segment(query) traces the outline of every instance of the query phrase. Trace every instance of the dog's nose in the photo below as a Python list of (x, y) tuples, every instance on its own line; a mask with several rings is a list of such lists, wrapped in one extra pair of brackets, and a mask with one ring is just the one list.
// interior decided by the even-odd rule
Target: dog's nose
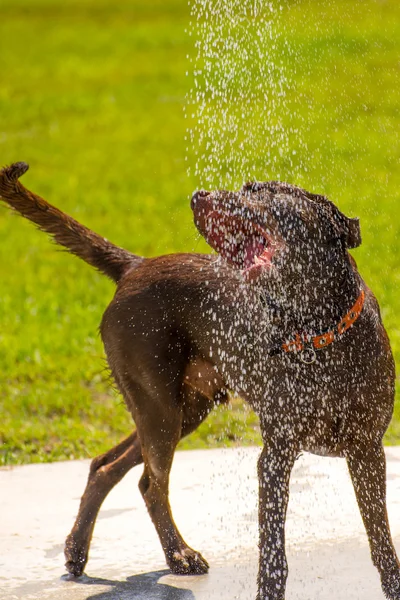
[(191, 202), (191, 209), (194, 210), (198, 201), (202, 198), (209, 196), (210, 192), (204, 190), (200, 190), (196, 192), (195, 193), (192, 197)]

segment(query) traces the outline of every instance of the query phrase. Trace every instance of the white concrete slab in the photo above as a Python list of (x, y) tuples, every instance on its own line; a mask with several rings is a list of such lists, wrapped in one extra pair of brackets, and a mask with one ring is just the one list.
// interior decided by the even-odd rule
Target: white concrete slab
[[(132, 470), (106, 499), (96, 527), (86, 576), (72, 582), (63, 577), (63, 543), (74, 519), (87, 476), (89, 461), (77, 461), (0, 469), (0, 600), (51, 600), (157, 600), (255, 600), (257, 561), (257, 491), (256, 464), (260, 448), (242, 448), (183, 452), (177, 453), (171, 479), (171, 502), (175, 519), (185, 539), (205, 556), (211, 565), (210, 574), (199, 577), (178, 577), (168, 573), (157, 537), (137, 488), (141, 467)], [(378, 576), (371, 562), (366, 538), (344, 460), (303, 455), (296, 463), (291, 482), (291, 494), (286, 531), (289, 566), (287, 600), (383, 600)], [(391, 527), (397, 548), (400, 553), (400, 448), (388, 448), (388, 498)]]

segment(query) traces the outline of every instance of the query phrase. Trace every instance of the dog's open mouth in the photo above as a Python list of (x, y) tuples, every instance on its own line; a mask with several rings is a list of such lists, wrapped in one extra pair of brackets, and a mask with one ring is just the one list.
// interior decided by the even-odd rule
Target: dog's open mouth
[(228, 214), (220, 210), (212, 210), (205, 215), (203, 234), (210, 245), (231, 265), (242, 271), (243, 276), (248, 280), (252, 280), (260, 276), (263, 271), (272, 267), (272, 260), (278, 245), (276, 239), (258, 224), (250, 220)]

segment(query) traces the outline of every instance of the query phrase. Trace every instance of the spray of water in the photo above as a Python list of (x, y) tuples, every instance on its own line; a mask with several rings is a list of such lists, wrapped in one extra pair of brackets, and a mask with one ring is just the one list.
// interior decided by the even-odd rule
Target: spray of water
[(189, 33), (193, 40), (193, 55), (189, 56), (190, 68), (188, 72), (193, 79), (193, 84), (187, 98), (186, 115), (188, 119), (187, 138), (187, 153), (190, 176), (195, 178), (197, 187), (234, 188), (249, 180), (281, 177), (279, 166), (284, 158), (289, 173), (297, 150), (291, 149), (290, 138), (295, 134), (298, 146), (299, 131), (288, 123), (288, 115), (287, 94), (291, 81), (287, 72), (288, 56), (291, 52), (289, 36), (283, 34), (282, 18), (283, 8), (280, 2), (262, 2), (258, 0), (192, 0)]

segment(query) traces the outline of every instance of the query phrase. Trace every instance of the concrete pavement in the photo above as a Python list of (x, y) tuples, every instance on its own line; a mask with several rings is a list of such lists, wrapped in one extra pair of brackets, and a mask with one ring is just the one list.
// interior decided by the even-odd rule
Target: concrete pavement
[[(132, 470), (106, 499), (96, 527), (86, 576), (71, 582), (63, 573), (63, 541), (72, 524), (87, 477), (89, 461), (77, 461), (0, 469), (0, 600), (11, 600), (134, 600), (255, 600), (257, 561), (257, 490), (256, 467), (259, 448), (230, 449), (181, 452), (176, 454), (171, 479), (171, 502), (175, 519), (185, 539), (206, 557), (211, 566), (208, 576), (180, 577), (171, 575), (166, 568), (158, 539), (137, 488), (141, 467)], [(286, 533), (289, 565), (287, 600), (383, 600), (378, 576), (371, 562), (366, 538), (344, 460), (303, 455), (296, 463), (292, 478)], [(387, 448), (389, 517), (396, 546), (400, 554), (400, 448)]]

